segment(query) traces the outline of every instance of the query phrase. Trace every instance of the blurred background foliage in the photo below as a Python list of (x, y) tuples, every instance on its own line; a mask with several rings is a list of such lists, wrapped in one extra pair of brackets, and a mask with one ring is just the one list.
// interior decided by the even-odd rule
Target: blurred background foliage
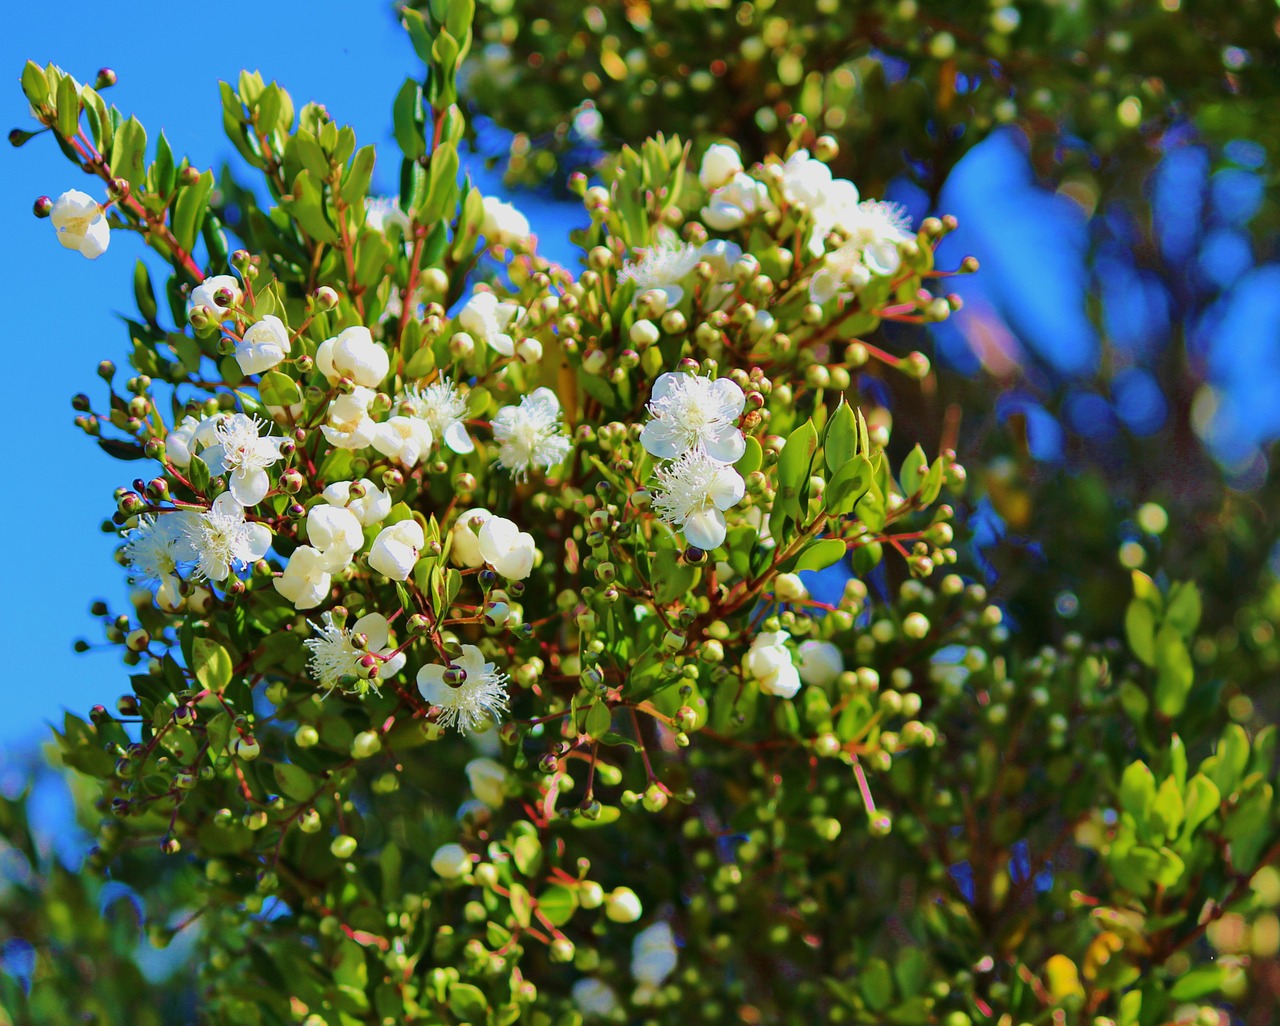
[[(660, 130), (705, 144), (730, 137), (750, 160), (785, 146), (792, 114), (806, 117), (808, 138), (829, 133), (841, 143), (835, 172), (906, 206), (916, 218), (948, 210), (961, 220), (946, 256), (978, 255), (983, 273), (956, 284), (966, 308), (934, 332), (937, 367), (954, 378), (944, 403), (893, 395), (896, 385), (869, 372), (858, 385), (928, 438), (951, 436), (976, 482), (968, 519), (972, 563), (1009, 614), (1012, 660), (1036, 660), (1021, 639), (1093, 645), (1133, 676), (1144, 672), (1104, 642), (1122, 633), (1132, 570), (1200, 581), (1206, 613), (1190, 646), (1205, 708), (1196, 762), (1233, 723), (1255, 729), (1276, 720), (1280, 591), (1274, 583), (1276, 485), (1269, 444), (1280, 434), (1280, 267), (1275, 263), (1277, 134), (1266, 118), (1280, 96), (1277, 7), (1267, 2), (862, 3), (544, 2), (482, 1), (462, 92), (491, 122), (479, 121), (474, 141), (514, 188), (561, 196), (573, 171), (595, 176), (616, 150)], [(191, 1022), (196, 984), (192, 932), (181, 930), (203, 882), (189, 865), (142, 847), (117, 853), (109, 881), (81, 870), (88, 836), (98, 831), (97, 787), (63, 773), (83, 831), (33, 830), (29, 784), (6, 779), (0, 814), (0, 1023), (96, 1021)], [(1062, 899), (1071, 887), (1040, 887), (1061, 823), (1024, 815), (1064, 780), (1053, 771), (1001, 780), (989, 810), (1019, 809), (1031, 834), (1004, 838), (1000, 892), (975, 892), (962, 841), (944, 866), (954, 894), (925, 922), (905, 898), (891, 936), (927, 944), (949, 974), (972, 973), (938, 939), (976, 926), (1034, 964), (1037, 951), (1086, 951), (1049, 983), (1071, 994), (1073, 972), (1106, 973), (1107, 945), (1130, 939), (1134, 924), (1118, 921), (1099, 934)], [(1203, 936), (1165, 942), (1210, 944), (1242, 1022), (1271, 1022), (1280, 990), (1280, 879), (1262, 872), (1252, 879), (1253, 905), (1206, 920)], [(925, 969), (882, 950), (854, 1002), (911, 1023)], [(1031, 691), (1010, 709), (1017, 732), (987, 721), (1010, 765), (1036, 762), (1053, 713), (1079, 721), (1079, 704), (1033, 713)], [(905, 761), (892, 789), (904, 804), (938, 789), (950, 767)], [(1115, 699), (1080, 739), (1123, 758), (1136, 741), (1104, 720)], [(859, 910), (833, 863), (806, 897)], [(1026, 669), (1025, 676), (1079, 680), (1081, 656), (1069, 652)], [(1018, 911), (1033, 903), (1057, 925), (1051, 937), (1018, 936)], [(910, 829), (895, 832), (896, 866), (909, 866), (921, 837)], [(1061, 881), (1097, 871), (1088, 854), (1052, 864)], [(677, 865), (695, 843), (669, 836), (661, 864)], [(902, 878), (860, 880), (866, 892), (894, 893)], [(1268, 747), (1254, 740), (1259, 771), (1273, 777)], [(876, 579), (876, 594), (900, 596), (901, 580)], [(558, 229), (552, 208), (538, 226), (545, 238)], [(284, 980), (280, 967), (264, 966), (262, 978)], [(269, 907), (252, 929), (271, 932)], [(813, 812), (782, 805), (784, 818)]]

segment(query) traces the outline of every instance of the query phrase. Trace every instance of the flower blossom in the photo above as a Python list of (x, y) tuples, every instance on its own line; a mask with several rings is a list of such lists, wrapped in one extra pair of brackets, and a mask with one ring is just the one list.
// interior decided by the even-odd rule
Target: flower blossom
[(802, 681), (807, 684), (824, 687), (834, 682), (845, 669), (843, 656), (839, 648), (831, 642), (818, 640), (804, 640), (798, 647), (800, 662), (798, 672)]
[(321, 343), (317, 350), (315, 360), (318, 368), (330, 384), (336, 384), (344, 377), (363, 387), (374, 389), (383, 381), (390, 369), (389, 354), (383, 346), (374, 341), (368, 328), (361, 325), (345, 328), (340, 334)]
[(298, 610), (311, 609), (321, 604), (329, 595), (332, 585), (331, 560), (319, 550), (309, 545), (300, 545), (291, 554), (283, 573), (273, 581), (275, 589)]
[(631, 971), (641, 989), (636, 999), (644, 1003), (660, 987), (676, 968), (678, 957), (673, 931), (667, 922), (659, 921), (637, 934), (633, 941)]
[(498, 461), (519, 480), (526, 478), (529, 470), (536, 467), (550, 468), (563, 461), (570, 451), (570, 440), (563, 430), (561, 422), (561, 408), (556, 394), (548, 388), (542, 386), (522, 399), (519, 406), (503, 406), (492, 420), (493, 437), (499, 445)]
[(266, 469), (281, 458), (280, 448), (281, 438), (259, 436), (264, 422), (237, 412), (216, 427), (217, 443), (205, 449), (199, 456), (208, 466), (211, 474), (216, 475), (231, 471), (230, 493), (237, 502), (246, 507), (256, 505), (267, 493), (271, 484)]
[(307, 542), (323, 555), (326, 565), (325, 569), (332, 573), (339, 573), (348, 566), (356, 553), (362, 548), (364, 541), (363, 530), (359, 518), (349, 509), (321, 502), (310, 509), (305, 520)]
[(408, 469), (415, 467), (430, 451), (434, 438), (429, 422), (419, 417), (398, 415), (376, 426), (372, 446), (393, 461)]
[(640, 260), (624, 264), (618, 275), (617, 281), (620, 286), (629, 281), (636, 284), (636, 298), (648, 291), (654, 290), (664, 293), (667, 307), (679, 303), (685, 292), (680, 283), (689, 276), (702, 258), (701, 248), (691, 244), (666, 239), (648, 248)]
[(188, 467), (198, 448), (206, 448), (217, 443), (217, 428), (230, 416), (225, 413), (218, 413), (211, 417), (197, 418), (188, 414), (165, 438), (165, 459), (174, 466), (183, 469)]
[(471, 790), (482, 803), (496, 809), (502, 805), (506, 797), (507, 771), (502, 764), (491, 758), (479, 757), (468, 762), (464, 768)]
[(708, 227), (718, 231), (731, 231), (743, 225), (750, 217), (768, 206), (768, 190), (764, 184), (744, 172), (739, 172), (723, 185), (713, 191), (706, 206), (702, 210), (702, 220)]
[[(243, 297), (239, 280), (231, 275), (215, 275), (205, 279), (202, 283), (191, 290), (189, 297), (189, 309), (204, 307), (221, 316), (220, 319), (225, 319), (230, 313), (230, 308), (238, 305)], [(223, 303), (219, 301), (217, 293), (225, 289), (230, 295), (230, 303)]]
[(898, 244), (912, 238), (909, 215), (899, 205), (877, 201), (864, 201), (846, 212), (835, 226), (845, 233), (847, 241), (825, 257), (823, 267), (813, 275), (810, 285), (810, 296), (815, 302), (823, 303), (838, 295), (849, 296), (871, 281), (873, 275), (885, 276), (896, 273), (901, 263)]
[(510, 247), (527, 239), (531, 232), (529, 221), (516, 207), (493, 196), (483, 196), (483, 218), (480, 232), (491, 244), (499, 244)]
[(178, 565), (196, 559), (197, 553), (191, 541), (189, 532), (199, 514), (190, 511), (180, 510), (155, 516), (147, 515), (139, 516), (137, 526), (125, 533), (124, 557), (130, 569), (130, 581), (136, 584), (157, 585), (156, 600), (160, 608), (171, 612), (177, 609), (180, 603)]
[(370, 388), (356, 385), (349, 394), (339, 394), (330, 402), (327, 413), (327, 422), (321, 426), (321, 430), (328, 441), (337, 448), (352, 449), (364, 448), (372, 443), (377, 431), (377, 425), (369, 415), (368, 410), (377, 394)]
[(745, 436), (735, 425), (745, 406), (745, 396), (741, 388), (729, 378), (712, 379), (679, 373), (664, 373), (655, 380), (648, 408), (653, 418), (646, 424), (640, 436), (641, 444), (651, 454), (660, 458), (676, 458), (692, 450), (698, 450), (723, 463), (735, 463), (746, 452)]
[(487, 519), (480, 528), (477, 539), (479, 551), (485, 561), (498, 573), (509, 580), (524, 580), (531, 573), (537, 551), (532, 534), (520, 531), (515, 523), (507, 519), (495, 516)]
[(665, 522), (680, 527), (688, 544), (707, 551), (713, 550), (723, 543), (727, 532), (724, 511), (739, 503), (745, 494), (745, 484), (742, 477), (734, 468), (716, 460), (702, 450), (689, 450), (672, 463), (656, 468), (658, 490), (653, 495), (654, 509)]
[(744, 667), (759, 683), (760, 689), (763, 693), (783, 698), (791, 698), (799, 691), (801, 680), (786, 643), (790, 636), (787, 631), (759, 632), (744, 659)]
[[(308, 664), (314, 678), (329, 692), (337, 688), (345, 693), (362, 694), (369, 689), (378, 690), (375, 681), (392, 677), (406, 664), (404, 653), (392, 654), (395, 646), (390, 642), (390, 627), (385, 617), (376, 612), (360, 617), (349, 629), (335, 625), (332, 615), (327, 612), (322, 615), (322, 625), (308, 621), (316, 633), (303, 643), (312, 652)], [(379, 660), (376, 677), (372, 679), (361, 678), (359, 661), (369, 653)], [(362, 635), (361, 643), (357, 645), (357, 637)]]
[(477, 568), (485, 565), (486, 561), (480, 547), (478, 533), (487, 521), (493, 517), (492, 512), (482, 506), (466, 510), (458, 515), (451, 532), (450, 559), (455, 565), (470, 568)]
[(398, 197), (366, 197), (365, 202), (365, 225), (376, 232), (385, 234), (387, 227), (394, 225), (399, 228), (402, 236), (408, 237), (411, 226), (410, 218), (399, 205)]
[(400, 398), (402, 408), (412, 416), (425, 420), (436, 439), (440, 440), (455, 453), (464, 454), (472, 452), (476, 446), (467, 432), (464, 420), (469, 411), (469, 399), (448, 377), (443, 376), (424, 388), (410, 387)]
[(353, 513), (363, 527), (373, 526), (385, 519), (392, 507), (392, 500), (389, 492), (380, 488), (368, 478), (362, 478), (358, 483), (364, 494), (356, 498), (352, 496), (352, 486), (355, 482), (339, 481), (329, 485), (322, 491), (322, 496), (327, 503), (334, 506), (344, 507)]
[(743, 170), (743, 163), (740, 154), (732, 147), (723, 143), (710, 145), (703, 156), (699, 171), (699, 179), (705, 190), (712, 191), (722, 187)]
[(194, 576), (219, 581), (225, 580), (235, 569), (242, 568), (264, 556), (272, 543), (272, 532), (265, 524), (246, 522), (243, 505), (228, 491), (220, 494), (213, 502), (211, 509), (186, 525), (187, 536), (196, 551), (197, 565)]
[(89, 259), (95, 259), (104, 253), (108, 247), (110, 238), (110, 226), (99, 203), (87, 194), (78, 190), (71, 190), (61, 194), (54, 203), (49, 216), (61, 246), (76, 250)]
[(486, 291), (477, 291), (459, 311), (457, 318), (461, 328), (505, 357), (514, 354), (514, 342), (509, 330), (524, 316), (525, 310), (516, 303), (500, 301), (494, 293)]
[(507, 675), (495, 671), (495, 664), (485, 661), (480, 649), (472, 645), (462, 645), (462, 653), (453, 664), (464, 673), (462, 682), (455, 687), (445, 681), (446, 667), (436, 664), (425, 665), (417, 672), (417, 686), (424, 700), (441, 709), (439, 723), (446, 728), (456, 728), (461, 734), (483, 728), (489, 720), (498, 722), (508, 707)]
[(398, 522), (385, 528), (379, 533), (371, 547), (368, 559), (369, 565), (375, 570), (393, 580), (403, 581), (407, 580), (418, 560), (420, 551), (425, 543), (425, 535), (422, 527), (416, 520), (410, 518)]
[(605, 982), (592, 976), (576, 980), (571, 989), (571, 998), (584, 1018), (607, 1018), (613, 1015), (621, 1006), (616, 992)]
[(235, 358), (243, 374), (259, 374), (269, 370), (284, 361), (291, 348), (288, 330), (280, 319), (273, 315), (266, 315), (263, 319), (250, 326), (246, 331), (242, 340), (235, 344)]

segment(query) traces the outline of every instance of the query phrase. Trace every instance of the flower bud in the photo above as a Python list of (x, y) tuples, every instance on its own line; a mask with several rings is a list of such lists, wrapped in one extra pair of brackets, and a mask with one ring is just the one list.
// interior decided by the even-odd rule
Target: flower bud
[(350, 858), (357, 851), (358, 844), (357, 839), (344, 833), (334, 838), (330, 845), (331, 854), (338, 859), (344, 861)]
[(641, 903), (634, 891), (627, 887), (618, 887), (609, 894), (605, 902), (605, 913), (607, 918), (613, 922), (624, 923), (634, 922), (639, 919), (643, 912)]
[(244, 761), (252, 761), (258, 757), (261, 751), (259, 743), (250, 735), (243, 735), (232, 740), (229, 746), (230, 754)]
[(52, 199), (46, 195), (41, 195), (33, 202), (33, 213), (38, 218), (45, 218), (49, 217), (53, 209), (54, 204)]
[(382, 744), (380, 736), (374, 731), (363, 731), (356, 735), (351, 746), (351, 756), (356, 759), (364, 759), (369, 758), (381, 750)]

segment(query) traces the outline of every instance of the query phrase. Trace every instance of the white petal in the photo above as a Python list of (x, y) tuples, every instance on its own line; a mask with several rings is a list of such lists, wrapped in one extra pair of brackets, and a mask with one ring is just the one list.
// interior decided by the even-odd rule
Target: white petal
[(746, 446), (744, 434), (730, 423), (719, 428), (715, 434), (704, 439), (705, 452), (714, 459), (729, 464), (735, 463), (745, 454)]
[(452, 421), (443, 433), (443, 442), (454, 452), (460, 454), (466, 454), (474, 451), (475, 446), (464, 425), (461, 421)]
[(418, 689), (423, 699), (430, 704), (439, 705), (447, 703), (453, 694), (453, 688), (444, 682), (444, 667), (434, 664), (429, 664), (420, 668), (416, 677)]
[(271, 530), (264, 524), (253, 523), (247, 525), (245, 536), (250, 558), (254, 560), (262, 558), (271, 547), (273, 536)]
[(641, 444), (651, 455), (665, 459), (676, 458), (686, 451), (686, 447), (677, 440), (678, 432), (673, 425), (668, 424), (662, 420), (656, 419), (647, 423), (642, 430), (640, 437)]
[(222, 475), (226, 468), (224, 452), (224, 448), (220, 443), (207, 447), (198, 455), (207, 465), (212, 476)]
[(709, 492), (711, 498), (716, 507), (721, 510), (727, 510), (741, 501), (745, 493), (745, 483), (741, 475), (731, 467), (726, 467), (718, 472)]
[(389, 626), (385, 617), (375, 612), (366, 615), (357, 620), (352, 626), (353, 633), (363, 633), (366, 637), (369, 651), (380, 651), (386, 647), (389, 637)]
[(713, 507), (693, 514), (685, 520), (683, 527), (684, 536), (690, 545), (708, 551), (714, 550), (722, 544), (726, 536), (726, 523), (723, 513)]
[(711, 383), (710, 389), (717, 399), (725, 405), (733, 418), (740, 417), (745, 406), (745, 395), (741, 387), (730, 378), (722, 377)]
[(237, 469), (231, 476), (230, 485), (231, 493), (239, 504), (246, 507), (254, 506), (263, 499), (269, 489), (269, 476), (264, 469), (250, 470), (242, 467)]

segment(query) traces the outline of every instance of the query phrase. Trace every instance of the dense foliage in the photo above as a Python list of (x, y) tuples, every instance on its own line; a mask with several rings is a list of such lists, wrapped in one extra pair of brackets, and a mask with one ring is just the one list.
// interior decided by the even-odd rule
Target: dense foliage
[[(1103, 465), (1070, 477), (1038, 473), (1013, 422), (992, 423), (973, 384), (930, 365), (926, 331), (961, 305), (948, 280), (979, 267), (935, 260), (954, 223), (863, 197), (846, 175), (875, 192), (931, 136), (959, 140), (1052, 103), (1038, 95), (1082, 97), (1074, 74), (1049, 73), (1059, 46), (1126, 54), (1129, 44), (1084, 30), (1072, 10), (973, 7), (982, 32), (929, 22), (912, 3), (851, 13), (840, 5), (629, 4), (614, 37), (610, 11), (482, 5), (473, 37), (471, 0), (440, 0), (402, 14), (425, 72), (394, 99), (400, 197), (370, 197), (375, 149), (254, 72), (222, 87), (224, 126), (248, 169), (217, 181), (102, 99), (112, 74), (87, 87), (57, 67), (26, 66), (21, 85), (41, 128), (74, 164), (100, 179), (105, 202), (75, 191), (36, 202), (64, 245), (111, 268), (130, 232), (169, 265), (162, 281), (137, 261), (127, 372), (104, 360), (101, 385), (74, 398), (80, 427), (125, 468), (110, 524), (136, 596), (129, 611), (94, 608), (132, 673), (127, 693), (66, 721), (56, 741), (97, 844), (79, 874), (35, 843), (21, 799), (0, 805), (6, 858), (22, 866), (0, 890), (0, 921), (35, 957), (29, 971), (0, 973), (1, 1021), (352, 1023), (1114, 1023), (1225, 1022), (1229, 1008), (1266, 1017), (1280, 935), (1280, 831), (1273, 787), (1277, 593), (1260, 566), (1272, 541), (1267, 525), (1217, 479), (1188, 505), (1159, 482), (1113, 489)], [(587, 83), (612, 137), (640, 133), (567, 186), (583, 203), (578, 267), (547, 262), (522, 215), (459, 176), (468, 128), (458, 82), (500, 118), (537, 117), (530, 139), (582, 114), (576, 83)], [(975, 511), (994, 503), (1043, 546), (994, 547)], [(177, 976), (139, 968), (137, 908), (153, 946), (180, 945)], [(549, 39), (558, 76), (517, 74), (481, 43), (506, 42), (534, 72)], [(999, 97), (968, 84), (995, 56), (1018, 87)], [(1182, 21), (1116, 8), (1128, 32)], [(845, 91), (844, 77), (900, 95), (901, 106)], [(1165, 53), (1188, 96), (1212, 88)], [(896, 46), (913, 63), (901, 81), (883, 77)], [(936, 186), (964, 146), (936, 152)], [(1124, 96), (1142, 91), (1134, 68), (1115, 77)], [(1049, 51), (1033, 45), (1047, 18), (1058, 27)]]

